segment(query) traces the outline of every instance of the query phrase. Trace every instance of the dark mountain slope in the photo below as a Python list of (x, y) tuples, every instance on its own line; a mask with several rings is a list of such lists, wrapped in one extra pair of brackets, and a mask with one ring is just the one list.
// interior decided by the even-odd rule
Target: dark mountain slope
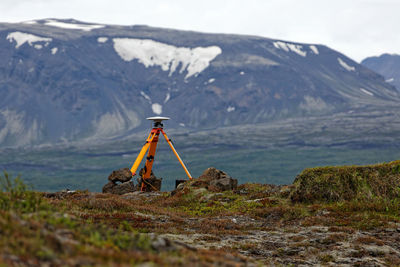
[(384, 54), (378, 57), (370, 57), (363, 60), (361, 64), (385, 77), (386, 81), (391, 84), (395, 86), (400, 91), (400, 55), (392, 54)]
[(338, 112), (367, 112), (371, 109), (384, 111), (391, 107), (397, 107), (399, 93), (379, 75), (326, 46), (295, 43), (251, 36), (209, 34), (139, 26), (124, 26), (89, 24), (73, 20), (62, 20), (48, 19), (14, 24), (0, 23), (0, 132), (0, 146), (19, 146), (76, 141), (93, 141), (108, 140), (123, 137), (148, 127), (144, 117), (161, 114), (173, 117), (168, 127), (187, 129), (205, 129), (225, 126), (276, 121), (281, 119), (334, 114)]

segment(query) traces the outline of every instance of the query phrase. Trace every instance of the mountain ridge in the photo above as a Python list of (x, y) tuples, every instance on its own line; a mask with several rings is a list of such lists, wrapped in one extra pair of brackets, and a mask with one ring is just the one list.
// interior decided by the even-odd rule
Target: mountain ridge
[(379, 56), (369, 57), (363, 60), (362, 60), (361, 64), (378, 73), (385, 77), (386, 81), (387, 82), (395, 86), (400, 91), (400, 55), (396, 54), (390, 54), (386, 53)]
[(112, 140), (128, 136), (146, 128), (145, 117), (158, 114), (169, 115), (175, 119), (168, 123), (172, 129), (203, 129), (244, 124), (271, 122), (282, 119), (365, 109), (372, 106), (380, 108), (395, 106), (400, 98), (398, 92), (380, 76), (327, 46), (292, 42), (260, 37), (227, 34), (223, 35), (155, 28), (147, 26), (124, 26), (87, 23), (74, 20), (44, 19), (22, 23), (0, 24), (0, 54), (5, 60), (0, 66), (0, 103), (3, 107), (0, 111), (0, 146), (27, 146), (47, 143), (51, 144), (75, 141)]

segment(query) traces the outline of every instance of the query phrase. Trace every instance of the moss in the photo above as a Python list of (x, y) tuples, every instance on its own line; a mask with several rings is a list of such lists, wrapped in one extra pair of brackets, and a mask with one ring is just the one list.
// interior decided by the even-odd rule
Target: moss
[(43, 207), (42, 198), (40, 193), (29, 190), (28, 186), (23, 183), (19, 176), (14, 178), (9, 177), (8, 173), (4, 171), (2, 176), (0, 176), (0, 210), (12, 210), (22, 212), (33, 212), (38, 210)]
[(322, 167), (306, 169), (296, 177), (294, 184), (294, 188), (289, 196), (293, 202), (331, 202), (356, 199), (361, 200), (369, 200), (374, 198), (391, 199), (396, 199), (400, 198), (400, 161), (373, 165), (361, 166)]

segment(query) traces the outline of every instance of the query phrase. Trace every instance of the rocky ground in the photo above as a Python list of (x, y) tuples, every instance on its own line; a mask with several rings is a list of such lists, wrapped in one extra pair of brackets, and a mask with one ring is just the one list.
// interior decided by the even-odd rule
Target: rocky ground
[[(120, 195), (106, 193), (74, 192), (40, 193), (28, 191), (19, 182), (14, 182), (12, 189), (0, 194), (0, 264), (20, 266), (89, 266), (93, 265), (122, 266), (138, 265), (143, 266), (159, 265), (164, 266), (287, 266), (333, 265), (352, 266), (400, 266), (400, 201), (398, 196), (400, 161), (378, 166), (339, 168), (321, 168), (306, 170), (297, 178), (293, 185), (285, 186), (254, 184), (237, 185), (233, 179), (222, 172), (212, 169), (196, 179), (181, 185), (174, 192), (132, 192)], [(320, 183), (313, 191), (306, 190), (310, 184)], [(331, 184), (331, 190), (324, 189), (325, 184)], [(301, 197), (307, 196), (312, 202)]]

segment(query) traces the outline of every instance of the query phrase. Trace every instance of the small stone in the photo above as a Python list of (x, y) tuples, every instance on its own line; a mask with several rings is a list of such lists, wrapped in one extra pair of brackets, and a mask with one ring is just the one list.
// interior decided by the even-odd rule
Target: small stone
[(213, 167), (209, 167), (211, 168), (206, 169), (198, 179), (201, 180), (205, 180), (209, 181), (213, 180), (217, 180), (225, 178), (230, 178), (230, 176), (226, 173)]
[(387, 254), (390, 254), (392, 250), (390, 247), (386, 246), (367, 245), (366, 245), (365, 244), (364, 248), (371, 256), (376, 257), (383, 256)]
[(324, 209), (319, 211), (315, 214), (318, 216), (324, 216), (330, 214), (330, 212), (328, 210)]
[(112, 182), (107, 183), (103, 188), (102, 192), (104, 193), (108, 193), (122, 195), (127, 193), (134, 192), (136, 191), (136, 187), (134, 186), (133, 182), (129, 181), (130, 182), (127, 182), (119, 184), (115, 184)]
[(144, 192), (138, 191), (134, 191), (136, 192), (131, 192), (123, 194), (122, 197), (122, 198), (127, 199), (136, 199)]
[[(161, 189), (162, 182), (162, 178), (157, 178), (154, 176), (147, 179), (141, 178), (139, 178), (138, 182), (138, 186), (140, 186), (141, 188), (142, 180), (145, 184), (145, 191), (147, 192), (160, 191)], [(140, 188), (139, 189), (140, 191)]]
[[(185, 185), (186, 184), (182, 183), (178, 185), (176, 189), (177, 191), (178, 189), (178, 191), (183, 189)], [(400, 228), (399, 227), (399, 229), (400, 229)]]
[(210, 186), (215, 187), (219, 190), (221, 191), (232, 190), (236, 188), (238, 183), (237, 180), (229, 177), (226, 178), (215, 180), (210, 181)]
[(383, 230), (385, 231), (383, 232), (392, 233), (397, 232), (397, 229), (391, 228), (387, 228)]
[(123, 169), (116, 170), (111, 173), (108, 178), (109, 181), (114, 183), (119, 182), (124, 183), (130, 181), (132, 178), (132, 174), (129, 168), (121, 168)]
[(105, 193), (111, 193), (112, 190), (116, 184), (112, 183), (114, 182), (110, 182), (106, 184), (105, 184), (102, 189), (102, 192)]
[(206, 193), (208, 190), (205, 188), (198, 188), (194, 190), (193, 189), (193, 194), (196, 196), (201, 196), (201, 195)]
[(168, 250), (174, 248), (171, 245), (171, 244), (170, 240), (167, 239), (162, 237), (158, 237), (153, 241), (152, 241), (151, 245), (153, 249), (157, 251)]
[(138, 185), (138, 190), (142, 190), (142, 183), (144, 183), (145, 184), (144, 189), (144, 191), (149, 192), (160, 191), (161, 189), (162, 182), (162, 178), (157, 178), (154, 174), (152, 170), (150, 176), (150, 177), (145, 179), (144, 177), (145, 171), (143, 167), (139, 172)]
[(160, 237), (157, 238), (157, 239), (153, 241), (151, 245), (152, 245), (153, 248), (157, 250), (166, 246), (167, 244), (166, 240), (164, 238)]
[(216, 192), (220, 191), (233, 190), (237, 188), (238, 180), (234, 179), (224, 172), (213, 167), (212, 167), (205, 170), (202, 175), (197, 178), (188, 181), (184, 183), (179, 184), (176, 189), (172, 193), (173, 196), (178, 192), (182, 191), (186, 188), (204, 188), (208, 190)]

